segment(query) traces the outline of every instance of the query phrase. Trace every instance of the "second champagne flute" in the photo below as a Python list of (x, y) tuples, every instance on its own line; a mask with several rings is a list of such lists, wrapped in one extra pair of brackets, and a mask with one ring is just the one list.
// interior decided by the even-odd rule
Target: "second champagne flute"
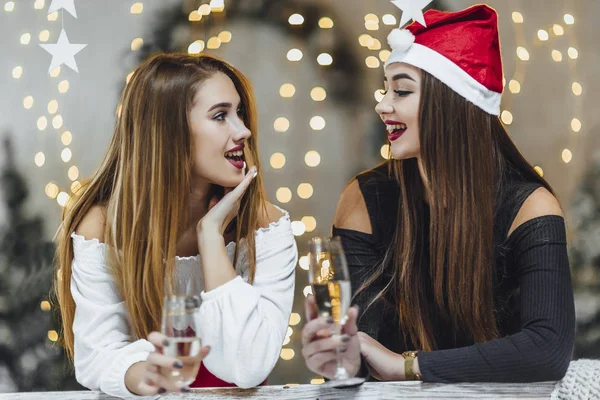
[(162, 319), (162, 333), (168, 337), (169, 344), (163, 347), (163, 354), (176, 358), (182, 362), (184, 368), (173, 370), (167, 367), (161, 372), (180, 387), (184, 387), (194, 382), (198, 373), (201, 361), (199, 355), (201, 348), (201, 341), (197, 334), (196, 317), (200, 303), (199, 293), (194, 293), (194, 287), (189, 280), (184, 280), (176, 276), (165, 278), (165, 294)]
[[(309, 242), (309, 282), (311, 283), (319, 314), (323, 317), (332, 317), (334, 321), (332, 332), (332, 336), (340, 336), (342, 328), (347, 319), (347, 313), (350, 306), (352, 294), (350, 278), (347, 263), (340, 239), (336, 237), (331, 239), (316, 237)], [(326, 383), (327, 386), (340, 387), (356, 386), (364, 382), (364, 378), (350, 376), (344, 366), (340, 350), (336, 348), (337, 367), (334, 379)]]

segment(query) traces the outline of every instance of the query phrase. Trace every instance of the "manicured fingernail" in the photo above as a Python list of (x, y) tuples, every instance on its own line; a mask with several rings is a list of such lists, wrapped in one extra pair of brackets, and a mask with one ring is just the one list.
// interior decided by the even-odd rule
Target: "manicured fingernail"
[(158, 394), (162, 394), (166, 392), (166, 389), (165, 388), (161, 388), (158, 390)]
[(191, 392), (191, 389), (187, 387), (184, 387), (179, 390), (184, 393), (188, 393)]
[(170, 343), (168, 339), (164, 339), (162, 343), (164, 347), (165, 346), (169, 346), (169, 342)]
[(183, 368), (183, 363), (179, 360), (178, 360), (173, 363), (173, 367), (176, 368), (180, 369)]
[(327, 323), (330, 324), (334, 323), (334, 321), (333, 317), (329, 317), (328, 319), (327, 317)]
[(341, 353), (345, 353), (347, 350), (347, 348), (342, 348), (338, 351)]
[(345, 335), (343, 336), (342, 336), (341, 340), (342, 342), (346, 342), (350, 341), (351, 337), (350, 339), (350, 336)]
[(254, 172), (253, 177), (253, 178), (257, 178), (256, 177), (258, 174), (258, 172)]

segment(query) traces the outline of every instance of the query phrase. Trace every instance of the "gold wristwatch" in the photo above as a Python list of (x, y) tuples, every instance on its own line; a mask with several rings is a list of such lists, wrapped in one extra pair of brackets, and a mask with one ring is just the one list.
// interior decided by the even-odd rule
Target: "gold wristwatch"
[(418, 354), (418, 351), (407, 351), (401, 354), (405, 360), (405, 372), (406, 380), (412, 381), (417, 380), (422, 381), (422, 378), (420, 374), (414, 371), (413, 367), (414, 361)]

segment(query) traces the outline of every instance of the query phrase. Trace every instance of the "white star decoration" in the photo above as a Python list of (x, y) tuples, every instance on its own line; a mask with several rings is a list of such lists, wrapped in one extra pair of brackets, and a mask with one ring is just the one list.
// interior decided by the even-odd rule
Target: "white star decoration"
[(52, 55), (52, 61), (48, 71), (50, 72), (55, 68), (64, 64), (71, 68), (76, 72), (79, 72), (77, 66), (74, 56), (88, 45), (86, 44), (71, 44), (64, 29), (63, 29), (60, 34), (57, 44), (41, 44), (39, 45)]
[(48, 10), (48, 14), (59, 10), (60, 9), (64, 9), (70, 13), (73, 17), (77, 18), (77, 14), (75, 8), (74, 1), (76, 0), (52, 0), (52, 2)]
[(393, 4), (403, 11), (399, 27), (403, 27), (411, 19), (418, 22), (426, 28), (426, 25), (423, 14), (423, 9), (433, 0), (392, 0)]

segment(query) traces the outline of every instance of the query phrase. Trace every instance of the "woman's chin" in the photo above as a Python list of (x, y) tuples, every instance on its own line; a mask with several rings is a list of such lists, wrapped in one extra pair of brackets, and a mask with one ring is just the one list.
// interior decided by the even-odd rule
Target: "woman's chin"
[(392, 146), (391, 153), (391, 158), (395, 160), (403, 160), (410, 159), (418, 157), (419, 153), (414, 151), (408, 151), (405, 149), (394, 149)]
[(239, 185), (243, 180), (244, 176), (241, 170), (237, 173), (234, 173), (215, 177), (213, 184), (227, 188), (233, 188)]

